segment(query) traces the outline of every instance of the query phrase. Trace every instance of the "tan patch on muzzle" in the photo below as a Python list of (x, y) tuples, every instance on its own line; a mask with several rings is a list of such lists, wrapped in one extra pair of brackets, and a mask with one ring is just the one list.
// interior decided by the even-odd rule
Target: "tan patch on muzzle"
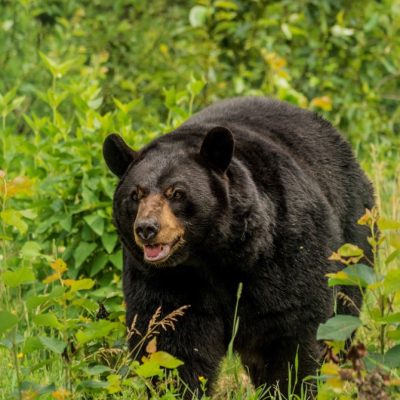
[[(183, 237), (184, 233), (184, 228), (182, 224), (172, 211), (166, 199), (161, 194), (153, 194), (142, 199), (139, 204), (138, 212), (136, 217), (135, 224), (140, 221), (150, 219), (157, 221), (160, 227), (158, 234), (150, 241), (153, 243), (168, 244), (172, 244)], [(143, 245), (142, 240), (134, 232), (136, 243), (141, 246)]]

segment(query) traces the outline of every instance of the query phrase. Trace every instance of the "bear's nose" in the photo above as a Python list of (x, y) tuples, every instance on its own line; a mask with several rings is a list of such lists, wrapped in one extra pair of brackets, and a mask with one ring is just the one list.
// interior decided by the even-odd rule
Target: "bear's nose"
[(149, 220), (144, 220), (140, 221), (136, 224), (135, 231), (138, 236), (143, 240), (147, 240), (146, 241), (150, 240), (156, 236), (160, 229), (159, 225), (156, 220), (151, 219), (147, 219)]

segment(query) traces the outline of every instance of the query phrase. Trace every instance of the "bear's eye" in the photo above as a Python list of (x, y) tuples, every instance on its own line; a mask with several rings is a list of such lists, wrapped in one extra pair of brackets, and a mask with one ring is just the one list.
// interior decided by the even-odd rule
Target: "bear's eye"
[(175, 189), (172, 195), (172, 198), (175, 200), (179, 200), (183, 199), (185, 195), (184, 191), (180, 189), (176, 189), (176, 191)]
[(131, 195), (131, 199), (136, 202), (140, 200), (142, 196), (142, 195), (141, 191), (136, 188), (132, 191)]

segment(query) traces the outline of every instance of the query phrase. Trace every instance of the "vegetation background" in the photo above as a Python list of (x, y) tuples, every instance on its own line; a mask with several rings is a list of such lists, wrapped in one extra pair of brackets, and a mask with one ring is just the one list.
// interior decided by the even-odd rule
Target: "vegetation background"
[[(340, 276), (331, 276), (329, 284), (358, 284), (365, 292), (365, 306), (354, 326), (359, 326), (357, 351), (339, 363), (335, 354), (349, 334), (341, 320), (332, 320), (327, 333), (318, 333), (333, 346), (318, 382), (320, 399), (348, 399), (356, 397), (372, 399), (400, 398), (400, 223), (400, 104), (400, 0), (308, 0), (296, 1), (229, 0), (168, 1), (120, 0), (0, 0), (0, 358), (0, 399), (123, 399), (176, 398), (178, 360), (156, 349), (155, 333), (164, 323), (157, 315), (143, 339), (150, 357), (130, 364), (125, 346), (124, 308), (121, 287), (121, 251), (111, 220), (111, 202), (115, 181), (102, 161), (101, 145), (108, 132), (120, 132), (135, 149), (178, 125), (196, 110), (219, 99), (244, 95), (269, 95), (321, 113), (344, 133), (376, 188), (377, 208), (360, 221), (372, 227), (378, 223), (383, 236), (370, 239), (378, 254), (372, 274), (357, 266), (358, 250), (348, 246), (335, 254), (351, 268)], [(215, 397), (235, 399), (273, 398), (265, 392), (252, 389), (234, 354), (229, 355)], [(163, 378), (157, 388), (146, 378), (157, 375)], [(275, 398), (301, 398), (289, 393), (277, 393)]]

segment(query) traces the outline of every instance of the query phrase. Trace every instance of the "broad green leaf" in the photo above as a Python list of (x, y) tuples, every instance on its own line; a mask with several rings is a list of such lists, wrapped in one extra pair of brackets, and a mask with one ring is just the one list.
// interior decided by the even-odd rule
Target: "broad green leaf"
[(150, 359), (155, 362), (162, 367), (164, 367), (170, 369), (174, 369), (184, 364), (183, 361), (182, 361), (178, 359), (166, 352), (162, 351), (158, 351), (151, 354)]
[(47, 301), (49, 300), (49, 295), (39, 295), (37, 296), (29, 296), (26, 300), (26, 305), (28, 309), (28, 310), (32, 310), (32, 309), (37, 307), (43, 304)]
[(86, 290), (90, 289), (94, 286), (95, 282), (94, 280), (87, 278), (85, 279), (78, 280), (68, 279), (63, 281), (65, 285), (70, 287), (71, 288), (71, 292), (74, 292), (82, 290)]
[(109, 257), (110, 260), (115, 267), (121, 271), (122, 271), (123, 263), (122, 264), (123, 259), (122, 254), (122, 250), (120, 250), (110, 256)]
[(75, 260), (75, 264), (76, 268), (79, 268), (92, 253), (95, 249), (96, 247), (96, 243), (81, 242), (75, 250), (74, 256)]
[(3, 273), (2, 277), (5, 284), (11, 288), (16, 287), (22, 284), (34, 281), (35, 280), (35, 276), (31, 268), (27, 267), (20, 267), (20, 268), (14, 271), (7, 271)]
[(96, 365), (90, 367), (85, 370), (86, 371), (88, 375), (99, 375), (105, 372), (108, 372), (112, 369), (104, 365)]
[(107, 388), (107, 392), (110, 394), (114, 394), (120, 392), (121, 392), (122, 388), (121, 387), (121, 376), (116, 374), (110, 374), (107, 376), (107, 380), (109, 384)]
[(384, 356), (384, 364), (390, 368), (400, 368), (400, 344), (398, 344), (387, 351)]
[(6, 332), (18, 324), (18, 318), (13, 314), (9, 312), (4, 310), (5, 311), (0, 311), (0, 335)]
[(80, 383), (79, 387), (80, 386), (83, 388), (98, 390), (99, 389), (106, 389), (110, 383), (96, 380), (86, 380), (81, 382)]
[(348, 286), (355, 286), (366, 287), (376, 282), (377, 278), (373, 268), (367, 266), (363, 264), (354, 264), (356, 265), (351, 265), (336, 273), (328, 274), (326, 275), (330, 278), (327, 285), (331, 286), (341, 285)]
[(84, 219), (90, 227), (98, 236), (102, 236), (104, 231), (104, 219), (98, 215), (94, 214), (84, 217)]
[(98, 309), (98, 304), (95, 302), (87, 298), (82, 298), (84, 297), (73, 300), (72, 304), (85, 309), (91, 312), (96, 312)]
[(33, 352), (34, 351), (43, 349), (43, 345), (39, 338), (35, 337), (28, 337), (25, 341), (23, 348), (23, 353), (28, 354)]
[(396, 312), (398, 313), (393, 313), (385, 316), (383, 317), (379, 316), (381, 317), (374, 318), (375, 321), (383, 323), (400, 323), (400, 312)]
[(362, 256), (363, 254), (363, 250), (357, 246), (349, 243), (346, 243), (337, 250), (338, 254), (343, 257), (355, 257)]
[(106, 253), (100, 252), (95, 256), (91, 262), (90, 275), (92, 277), (102, 270), (108, 262), (109, 258)]
[(395, 293), (399, 291), (400, 291), (400, 269), (396, 269), (394, 270), (390, 270), (387, 274), (383, 281), (384, 291), (386, 295)]
[(320, 324), (317, 333), (317, 340), (324, 340), (343, 341), (349, 338), (354, 331), (361, 325), (361, 321), (358, 317), (347, 315), (336, 315), (336, 316), (327, 320), (327, 322)]
[(16, 210), (11, 209), (7, 209), (0, 212), (0, 216), (2, 220), (3, 220), (5, 224), (15, 227), (19, 232), (23, 234), (27, 232), (28, 226), (23, 220), (20, 212)]
[(25, 242), (21, 249), (20, 253), (22, 258), (33, 259), (34, 259), (40, 256), (41, 248), (40, 244), (36, 242), (32, 241), (29, 241)]
[(400, 221), (393, 220), (389, 219), (381, 218), (378, 221), (378, 226), (381, 231), (386, 230), (400, 230)]
[(33, 319), (33, 321), (36, 325), (41, 326), (51, 327), (53, 328), (60, 329), (62, 326), (58, 320), (55, 314), (51, 313), (48, 313), (44, 314), (40, 314), (36, 315)]
[(107, 336), (110, 332), (121, 327), (120, 323), (103, 320), (99, 320), (101, 321), (96, 321), (89, 324), (86, 329), (79, 331), (76, 335), (77, 339), (80, 344), (84, 344), (91, 341)]
[(66, 293), (66, 288), (62, 286), (55, 286), (53, 290), (49, 293), (49, 297), (54, 300), (57, 300), (64, 296), (65, 291)]
[(108, 254), (111, 254), (114, 249), (116, 244), (118, 240), (118, 237), (116, 233), (105, 233), (101, 236), (101, 240), (104, 247)]
[(66, 344), (62, 341), (52, 337), (40, 336), (38, 337), (43, 346), (49, 350), (55, 353), (60, 354), (65, 350)]
[(155, 361), (150, 359), (146, 359), (142, 364), (135, 368), (134, 369), (136, 373), (140, 376), (144, 378), (148, 378), (156, 376), (162, 377), (163, 375), (163, 370), (161, 369), (159, 364)]

